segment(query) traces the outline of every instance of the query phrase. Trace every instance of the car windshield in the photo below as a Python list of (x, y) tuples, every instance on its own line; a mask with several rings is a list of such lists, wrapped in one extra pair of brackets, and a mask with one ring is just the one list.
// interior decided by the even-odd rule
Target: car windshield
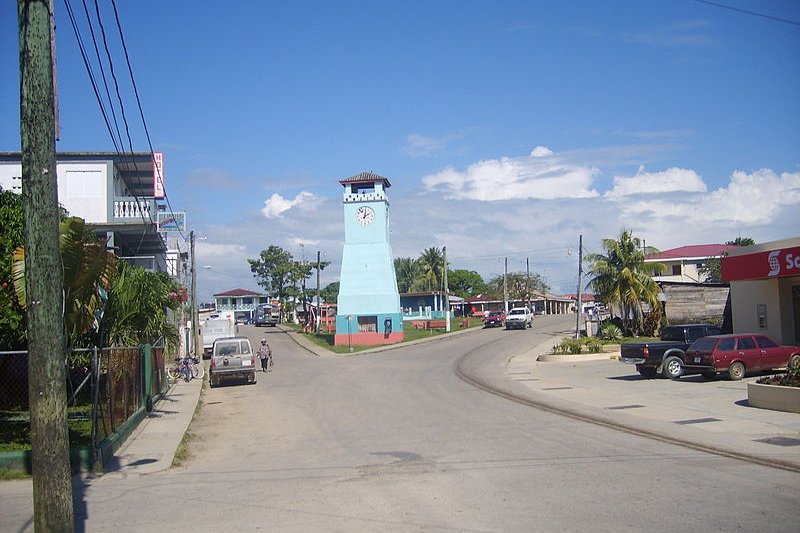
[(512, 309), (510, 312), (511, 315), (520, 315), (525, 314), (525, 311), (522, 309)]
[(217, 355), (231, 355), (237, 353), (239, 349), (239, 342), (226, 342), (224, 343), (218, 343), (215, 351)]

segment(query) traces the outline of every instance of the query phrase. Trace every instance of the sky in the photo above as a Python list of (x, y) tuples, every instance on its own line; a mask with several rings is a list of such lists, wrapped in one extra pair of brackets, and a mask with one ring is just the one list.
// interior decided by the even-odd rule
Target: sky
[[(317, 251), (332, 264), (321, 273), (322, 286), (339, 279), (344, 233), (341, 180), (367, 170), (390, 179), (391, 243), (395, 257), (417, 257), (426, 247), (446, 247), (451, 268), (477, 270), (486, 280), (507, 270), (542, 274), (557, 295), (577, 290), (579, 237), (585, 253), (602, 252), (602, 241), (627, 229), (658, 250), (693, 244), (721, 243), (743, 235), (762, 242), (800, 236), (800, 2), (793, 0), (436, 1), (238, 2), (116, 2), (120, 21), (145, 121), (140, 116), (110, 2), (98, 2), (120, 94), (132, 141), (123, 133), (122, 146), (149, 152), (148, 133), (154, 150), (164, 152), (164, 181), (171, 209), (185, 212), (196, 237), (198, 299), (210, 302), (212, 294), (239, 287), (260, 291), (247, 262), (274, 243), (301, 259), (316, 260)], [(61, 132), (58, 151), (114, 151), (114, 144), (101, 114), (64, 1), (56, 0), (56, 42)], [(19, 151), (19, 72), (16, 2), (0, 2), (0, 151)], [(70, 1), (90, 59), (95, 54), (81, 1)]]

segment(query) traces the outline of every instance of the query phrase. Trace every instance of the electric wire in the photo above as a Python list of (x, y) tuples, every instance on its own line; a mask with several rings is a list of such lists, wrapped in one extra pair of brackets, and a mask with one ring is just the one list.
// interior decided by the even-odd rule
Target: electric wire
[(741, 13), (764, 18), (779, 22), (800, 26), (800, 21), (796, 21), (789, 19), (752, 11), (708, 0), (692, 0), (696, 2)]

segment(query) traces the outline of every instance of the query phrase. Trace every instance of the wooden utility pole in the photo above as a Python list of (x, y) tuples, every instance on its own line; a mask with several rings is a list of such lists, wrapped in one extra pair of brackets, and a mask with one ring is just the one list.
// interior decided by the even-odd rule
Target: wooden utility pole
[(530, 269), (530, 265), (529, 258), (526, 258), (526, 284), (527, 306), (530, 311), (531, 305), (530, 300), (531, 300), (530, 296), (531, 290)]
[(503, 287), (504, 303), (504, 311), (507, 316), (509, 310), (508, 301), (507, 279), (508, 265), (508, 258), (506, 257), (504, 261)]
[(51, 1), (18, 0), (18, 12), (20, 55), (20, 127), (22, 162), (22, 194), (24, 221), (26, 308), (27, 312), (29, 399), (33, 486), (34, 529), (38, 532), (74, 532), (74, 520), (66, 404), (65, 338), (63, 308), (63, 272), (59, 242), (59, 218), (56, 165), (53, 60), (51, 49)]
[(576, 327), (575, 338), (580, 339), (580, 322), (583, 314), (582, 311), (582, 296), (581, 292), (582, 278), (582, 235), (579, 235), (579, 242), (578, 265), (577, 301), (576, 318)]

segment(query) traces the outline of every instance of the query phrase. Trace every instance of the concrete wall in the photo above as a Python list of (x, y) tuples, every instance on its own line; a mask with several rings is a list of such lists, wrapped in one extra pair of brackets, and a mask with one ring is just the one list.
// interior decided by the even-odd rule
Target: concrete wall
[[(731, 283), (734, 332), (743, 332), (762, 333), (783, 344), (797, 345), (800, 340), (795, 337), (793, 300), (792, 302), (792, 286), (800, 283), (800, 277), (788, 277), (779, 279), (736, 281)], [(763, 305), (766, 312), (765, 327), (761, 327), (762, 323), (759, 319), (759, 305)]]

